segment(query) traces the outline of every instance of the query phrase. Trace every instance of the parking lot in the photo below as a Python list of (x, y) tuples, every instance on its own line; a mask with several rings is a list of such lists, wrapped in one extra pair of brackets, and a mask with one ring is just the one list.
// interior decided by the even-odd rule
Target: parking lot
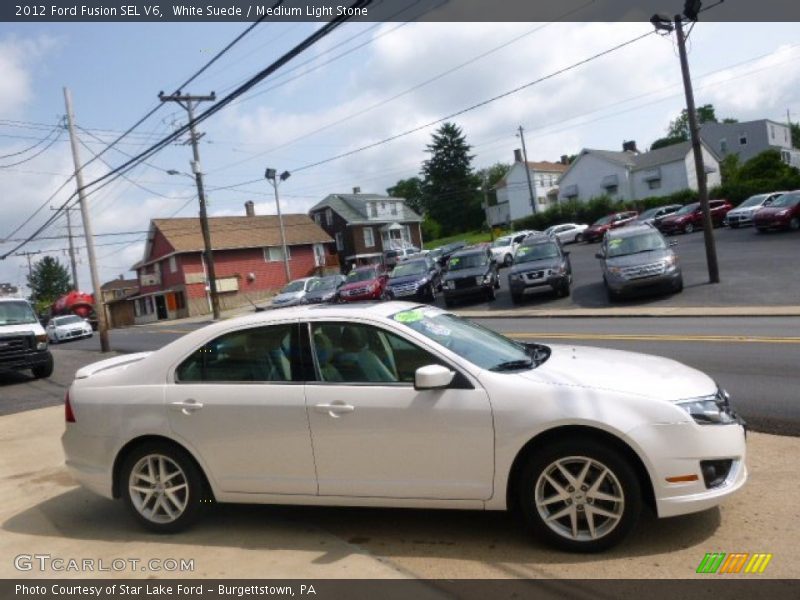
[[(800, 247), (800, 232), (780, 232), (759, 234), (753, 228), (733, 229), (714, 229), (721, 282), (715, 285), (709, 285), (703, 233), (681, 234), (667, 238), (677, 242), (676, 249), (683, 273), (685, 287), (682, 293), (669, 295), (637, 296), (613, 304), (615, 306), (633, 306), (645, 304), (651, 306), (775, 306), (796, 304), (800, 298), (800, 279), (797, 275), (796, 257)], [(595, 256), (600, 244), (567, 244), (564, 249), (569, 251), (573, 274), (572, 296), (557, 299), (553, 293), (541, 292), (526, 296), (520, 307), (556, 309), (600, 308), (609, 306), (602, 280), (601, 269)], [(460, 303), (456, 307), (478, 310), (505, 310), (514, 308), (508, 288), (508, 268), (500, 270), (501, 287), (495, 301), (487, 302), (481, 298)], [(443, 307), (441, 296), (436, 302)]]

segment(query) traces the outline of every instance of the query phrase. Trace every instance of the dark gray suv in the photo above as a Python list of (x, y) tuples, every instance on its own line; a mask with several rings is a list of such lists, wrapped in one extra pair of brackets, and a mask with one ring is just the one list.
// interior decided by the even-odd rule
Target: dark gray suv
[(546, 289), (553, 291), (560, 296), (569, 296), (572, 274), (569, 253), (563, 250), (557, 238), (533, 236), (528, 238), (517, 249), (513, 258), (513, 265), (509, 274), (509, 284), (512, 300), (515, 304), (521, 302), (525, 293), (529, 291)]
[(601, 262), (603, 277), (609, 300), (614, 301), (627, 294), (635, 292), (658, 291), (680, 292), (683, 288), (682, 276), (676, 253), (660, 232), (650, 225), (639, 225), (608, 231), (596, 256)]

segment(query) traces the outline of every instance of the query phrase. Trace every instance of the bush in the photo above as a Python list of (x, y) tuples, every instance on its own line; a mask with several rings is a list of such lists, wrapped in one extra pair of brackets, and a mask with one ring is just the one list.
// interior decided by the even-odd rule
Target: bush
[(422, 235), (424, 240), (434, 240), (440, 238), (442, 233), (442, 227), (438, 222), (431, 218), (426, 216), (421, 225)]

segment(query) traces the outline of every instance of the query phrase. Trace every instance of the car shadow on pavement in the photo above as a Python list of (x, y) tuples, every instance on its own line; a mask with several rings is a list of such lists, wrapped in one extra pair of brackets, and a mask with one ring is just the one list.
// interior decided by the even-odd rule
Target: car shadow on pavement
[[(188, 531), (171, 536), (147, 532), (127, 513), (122, 503), (101, 498), (81, 488), (73, 488), (10, 517), (1, 525), (4, 531), (21, 535), (52, 536), (55, 529), (64, 539), (122, 543), (159, 541), (190, 546), (225, 547), (253, 550), (297, 550), (322, 552), (313, 563), (329, 564), (364, 551), (387, 558), (418, 557), (480, 561), (508, 571), (509, 576), (521, 576), (508, 564), (573, 564), (597, 561), (596, 556), (560, 552), (529, 536), (513, 513), (490, 511), (354, 508), (228, 504), (212, 505), (202, 519)], [(668, 553), (697, 545), (712, 537), (722, 523), (720, 510), (716, 508), (698, 514), (659, 520), (646, 508), (637, 527), (628, 539), (601, 556), (611, 558), (627, 558)]]

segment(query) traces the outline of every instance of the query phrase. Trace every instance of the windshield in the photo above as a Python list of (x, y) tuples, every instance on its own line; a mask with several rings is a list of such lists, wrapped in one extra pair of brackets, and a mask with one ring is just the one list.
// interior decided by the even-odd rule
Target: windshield
[(280, 292), (282, 294), (287, 293), (291, 293), (303, 291), (305, 286), (305, 281), (299, 280), (288, 283)]
[(519, 247), (514, 258), (514, 263), (522, 263), (547, 259), (557, 258), (559, 256), (558, 249), (555, 243), (545, 243)]
[(695, 211), (699, 207), (699, 203), (689, 204), (684, 206), (675, 213), (675, 215), (681, 215), (691, 213)]
[(308, 287), (308, 291), (318, 291), (335, 289), (341, 279), (337, 276), (330, 276), (311, 281)]
[(524, 369), (534, 367), (535, 363), (526, 347), (479, 325), (451, 314), (446, 314), (434, 309), (413, 309), (400, 312), (392, 316), (394, 320), (436, 342), (463, 358), (483, 369), (498, 370)]
[(610, 216), (603, 217), (599, 219), (593, 224), (594, 226), (607, 224), (607, 223), (611, 222), (614, 217), (614, 215), (608, 215)]
[(487, 265), (489, 261), (487, 255), (479, 252), (475, 254), (468, 254), (459, 256), (455, 256), (451, 258), (448, 265), (448, 269), (451, 271), (468, 269), (485, 266)]
[(640, 235), (636, 235), (622, 238), (614, 238), (608, 241), (608, 257), (614, 257), (652, 251), (665, 249), (667, 246), (665, 241), (661, 235), (655, 232), (649, 232)]
[(21, 301), (0, 302), (0, 325), (36, 323), (37, 319), (31, 307), (27, 302), (20, 300)]
[(372, 280), (377, 278), (377, 272), (371, 268), (366, 270), (358, 270), (352, 271), (347, 275), (346, 282), (349, 283), (360, 282)]
[(740, 204), (738, 208), (744, 208), (756, 206), (760, 206), (769, 195), (764, 194), (759, 195), (755, 195), (750, 197)]
[(394, 268), (390, 275), (390, 278), (396, 278), (414, 275), (420, 275), (427, 274), (427, 264), (423, 261), (406, 261), (408, 262), (401, 263), (394, 267)]
[(84, 320), (77, 316), (67, 316), (63, 317), (59, 317), (54, 319), (54, 321), (57, 326), (70, 325), (70, 324), (83, 323)]
[(768, 206), (773, 207), (790, 207), (796, 205), (800, 200), (800, 194), (796, 193), (781, 195)]
[(492, 243), (492, 247), (503, 247), (511, 245), (512, 241), (512, 237), (501, 237), (496, 240)]

